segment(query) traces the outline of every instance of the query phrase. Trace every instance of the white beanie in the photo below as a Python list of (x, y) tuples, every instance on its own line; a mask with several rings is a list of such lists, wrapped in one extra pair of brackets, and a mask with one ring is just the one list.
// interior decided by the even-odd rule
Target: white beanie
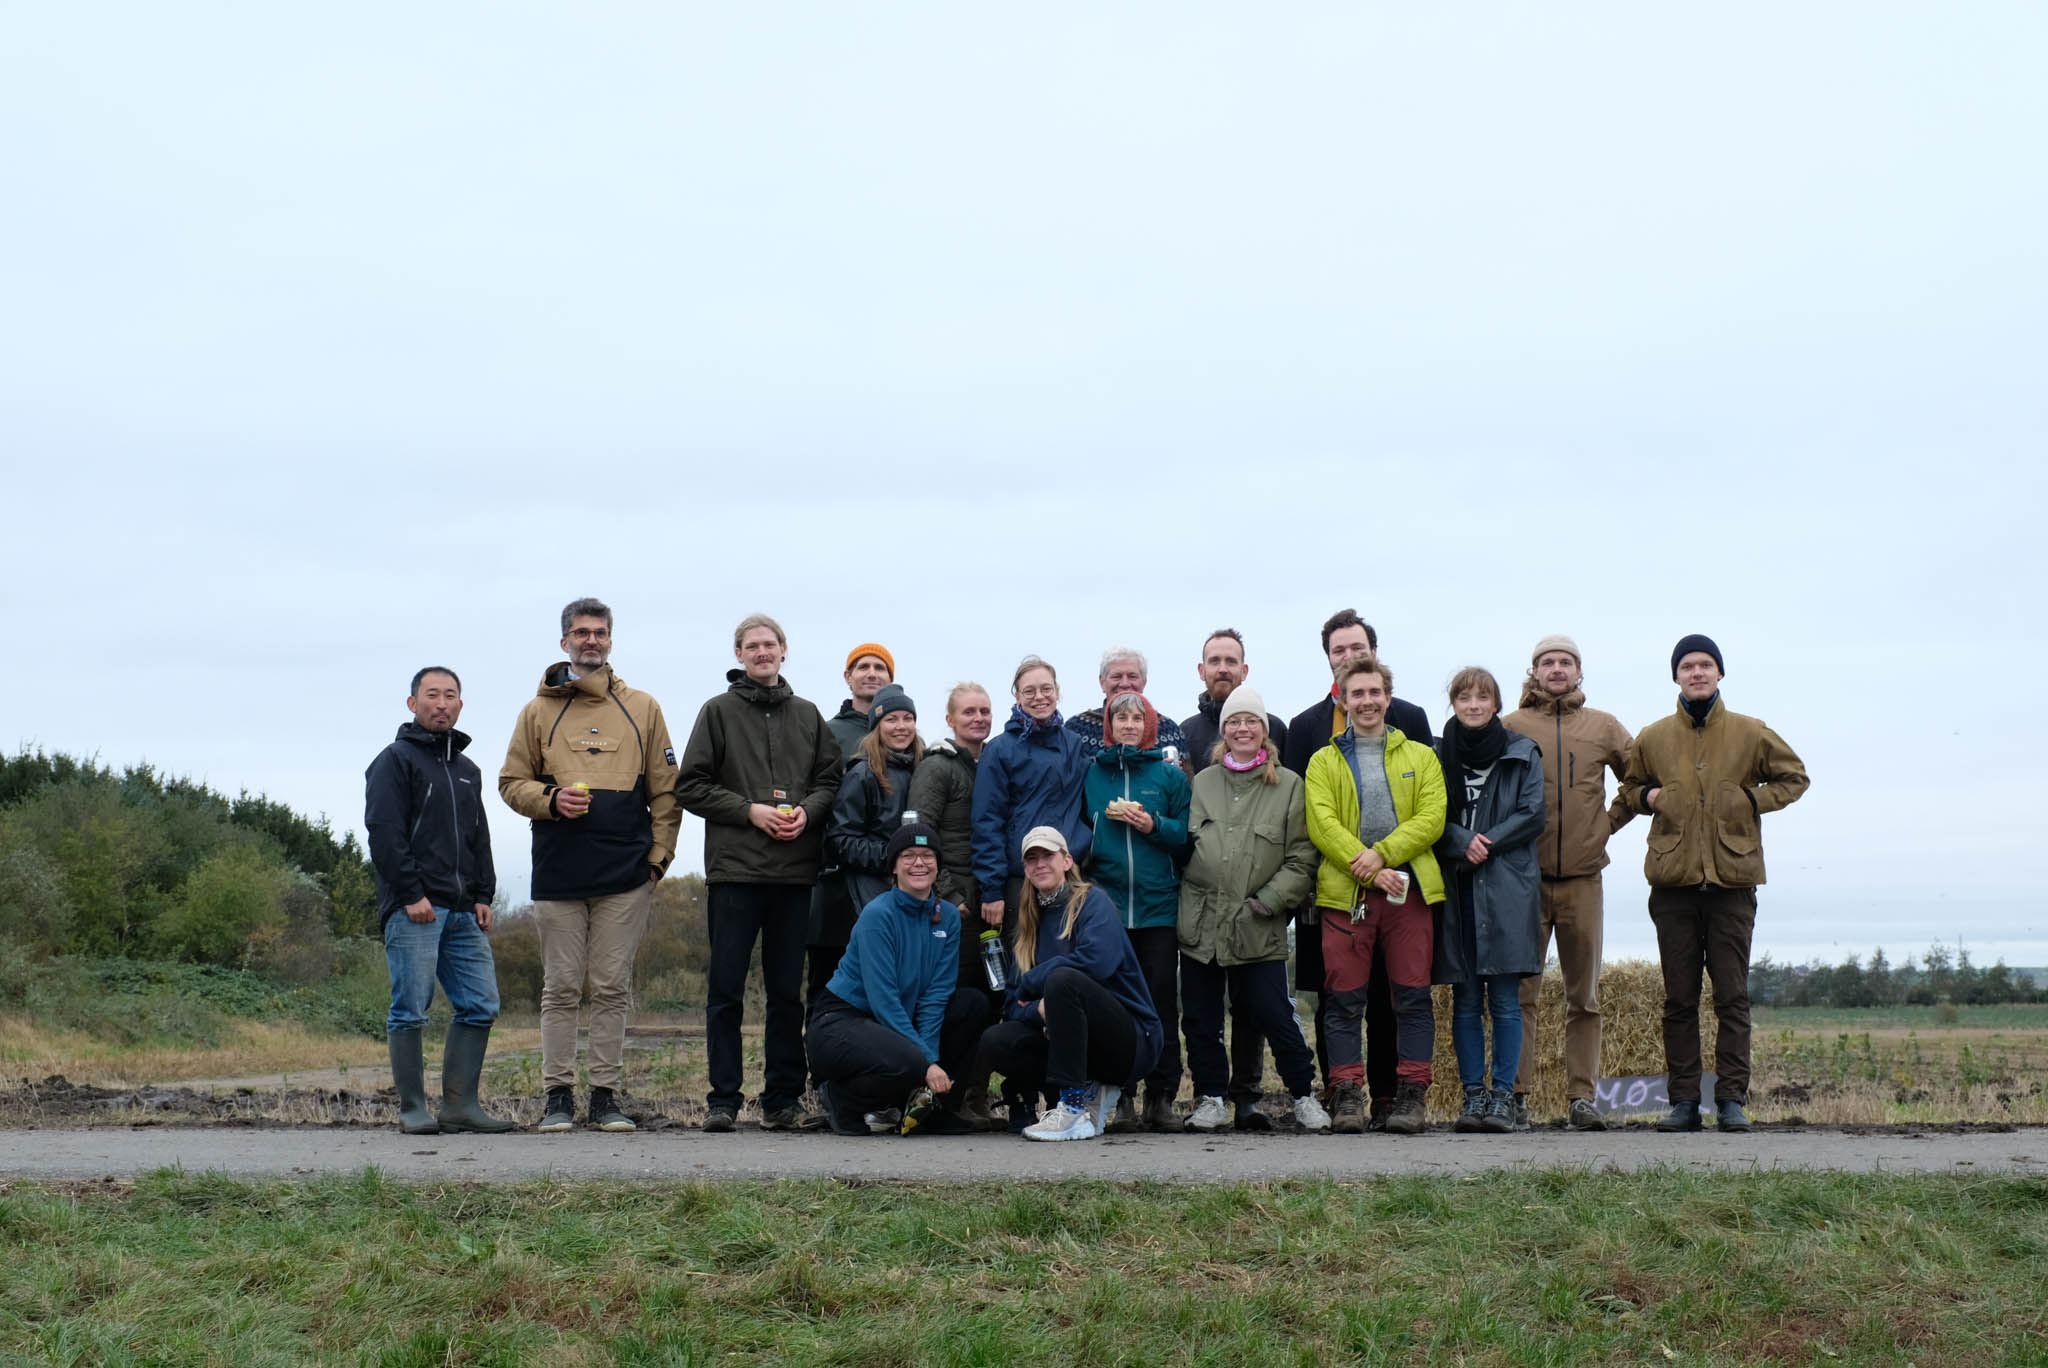
[(1234, 689), (1228, 697), (1218, 715), (1219, 724), (1240, 713), (1249, 713), (1255, 716), (1263, 723), (1268, 723), (1268, 711), (1260, 695), (1249, 684), (1243, 684)]

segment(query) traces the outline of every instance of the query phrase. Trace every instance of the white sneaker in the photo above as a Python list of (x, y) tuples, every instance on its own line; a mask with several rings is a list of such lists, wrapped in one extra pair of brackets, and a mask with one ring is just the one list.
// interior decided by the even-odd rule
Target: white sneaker
[(1308, 1132), (1328, 1131), (1332, 1123), (1329, 1114), (1313, 1094), (1294, 1099), (1294, 1116), (1302, 1130)]
[(899, 1131), (902, 1118), (900, 1109), (890, 1108), (885, 1110), (863, 1113), (863, 1119), (872, 1134), (881, 1135), (893, 1135)]
[(1089, 1114), (1098, 1134), (1107, 1134), (1110, 1120), (1114, 1113), (1121, 1097), (1121, 1087), (1115, 1084), (1093, 1083), (1089, 1089)]
[(1028, 1139), (1042, 1141), (1082, 1140), (1095, 1138), (1100, 1132), (1090, 1113), (1061, 1104), (1045, 1112), (1038, 1121), (1021, 1132)]
[(1198, 1104), (1186, 1124), (1188, 1129), (1207, 1132), (1228, 1129), (1232, 1123), (1232, 1113), (1220, 1096), (1206, 1096), (1198, 1099)]

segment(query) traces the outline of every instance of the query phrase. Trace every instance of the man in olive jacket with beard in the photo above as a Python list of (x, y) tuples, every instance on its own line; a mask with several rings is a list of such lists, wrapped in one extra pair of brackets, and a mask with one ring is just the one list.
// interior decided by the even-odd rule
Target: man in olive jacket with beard
[(805, 1082), (802, 991), (811, 894), (820, 872), (824, 833), (842, 774), (841, 746), (815, 705), (797, 696), (780, 674), (787, 650), (783, 629), (764, 613), (745, 618), (733, 634), (739, 668), (727, 672), (728, 690), (703, 704), (685, 749), (675, 793), (684, 808), (704, 819), (710, 961), (707, 970), (706, 1030), (710, 1088), (705, 1132), (733, 1132), (744, 1099), (741, 1037), (745, 980), (757, 936), (761, 944), (766, 999), (765, 1083), (761, 1098), (763, 1129), (795, 1129), (805, 1122), (800, 1104)]
[[(1593, 1101), (1595, 1080), (1600, 1076), (1601, 1021), (1597, 993), (1603, 946), (1602, 870), (1609, 862), (1606, 848), (1609, 838), (1635, 816), (1618, 796), (1607, 804), (1605, 774), (1622, 779), (1632, 737), (1614, 716), (1586, 706), (1579, 648), (1571, 638), (1556, 634), (1537, 642), (1518, 708), (1503, 719), (1504, 726), (1536, 743), (1542, 753), (1546, 824), (1536, 846), (1540, 875), (1540, 963), (1554, 931), (1564, 985), (1568, 1128), (1595, 1131), (1605, 1128)], [(1523, 978), (1520, 991), (1524, 1028), (1515, 1092), (1517, 1129), (1528, 1128), (1526, 1096), (1531, 1085), (1536, 1046), (1534, 1029), (1542, 974)]]
[(545, 1105), (542, 1132), (572, 1129), (579, 1004), (589, 993), (589, 1125), (607, 1131), (631, 1131), (635, 1125), (616, 1101), (623, 1084), (623, 1050), (633, 962), (648, 916), (653, 888), (672, 859), (681, 819), (674, 797), (675, 757), (660, 706), (651, 696), (626, 686), (610, 667), (612, 612), (601, 600), (583, 597), (562, 609), (563, 647), (570, 659), (549, 667), (514, 727), (499, 781), (500, 797), (532, 823), (532, 890), (544, 957), (541, 1020)]
[(1665, 983), (1663, 1029), (1671, 1113), (1657, 1125), (1662, 1132), (1700, 1130), (1702, 1060), (1698, 1016), (1702, 964), (1711, 980), (1717, 1014), (1716, 1119), (1720, 1130), (1746, 1130), (1750, 1122), (1744, 1109), (1750, 1072), (1749, 961), (1757, 902), (1755, 889), (1766, 881), (1759, 820), (1802, 797), (1811, 782), (1798, 755), (1762, 721), (1726, 710), (1718, 688), (1724, 674), (1722, 654), (1712, 639), (1695, 633), (1679, 640), (1671, 655), (1672, 676), (1681, 689), (1677, 710), (1643, 728), (1631, 750), (1620, 797), (1627, 806), (1654, 819), (1646, 843), (1645, 872)]

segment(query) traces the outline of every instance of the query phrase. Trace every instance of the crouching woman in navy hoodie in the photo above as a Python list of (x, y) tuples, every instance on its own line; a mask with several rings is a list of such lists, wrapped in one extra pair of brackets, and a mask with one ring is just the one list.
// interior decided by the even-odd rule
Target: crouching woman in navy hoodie
[(985, 1031), (969, 1081), (984, 1085), (992, 1073), (1001, 1073), (1013, 1130), (1039, 1092), (1057, 1092), (1057, 1103), (1021, 1132), (1031, 1140), (1081, 1140), (1100, 1135), (1122, 1092), (1154, 1067), (1163, 1046), (1163, 1032), (1137, 954), (1108, 895), (1080, 878), (1064, 836), (1055, 827), (1033, 828), (1021, 842), (1025, 881), (1012, 950), (1017, 973), (1007, 993), (1006, 1020)]
[(987, 1023), (989, 1010), (985, 992), (957, 989), (962, 921), (958, 907), (936, 896), (938, 833), (925, 823), (900, 826), (888, 843), (884, 867), (892, 873), (895, 886), (871, 900), (860, 912), (844, 954), (813, 1009), (806, 1044), (828, 1122), (840, 1134), (865, 1135), (895, 1130), (914, 1094), (927, 1087), (937, 1100), (936, 1114), (924, 1118), (928, 1129), (960, 1129), (949, 1123), (962, 1095), (954, 1080), (966, 1066)]

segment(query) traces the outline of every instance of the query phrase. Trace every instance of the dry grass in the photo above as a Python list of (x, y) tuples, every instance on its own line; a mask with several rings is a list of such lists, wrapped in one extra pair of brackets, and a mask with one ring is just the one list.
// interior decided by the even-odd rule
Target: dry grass
[[(253, 1081), (311, 1086), (332, 1081), (332, 1075), (388, 1068), (388, 1050), (382, 1042), (361, 1036), (313, 1032), (298, 1024), (242, 1019), (227, 1024), (221, 1046), (119, 1043), (74, 1032), (46, 1030), (21, 1017), (0, 1018), (0, 1073), (7, 1077), (40, 1079), (54, 1074), (98, 1087), (126, 1087), (199, 1081), (222, 1086)], [(538, 1030), (511, 1031), (494, 1043), (510, 1049), (538, 1047)]]

